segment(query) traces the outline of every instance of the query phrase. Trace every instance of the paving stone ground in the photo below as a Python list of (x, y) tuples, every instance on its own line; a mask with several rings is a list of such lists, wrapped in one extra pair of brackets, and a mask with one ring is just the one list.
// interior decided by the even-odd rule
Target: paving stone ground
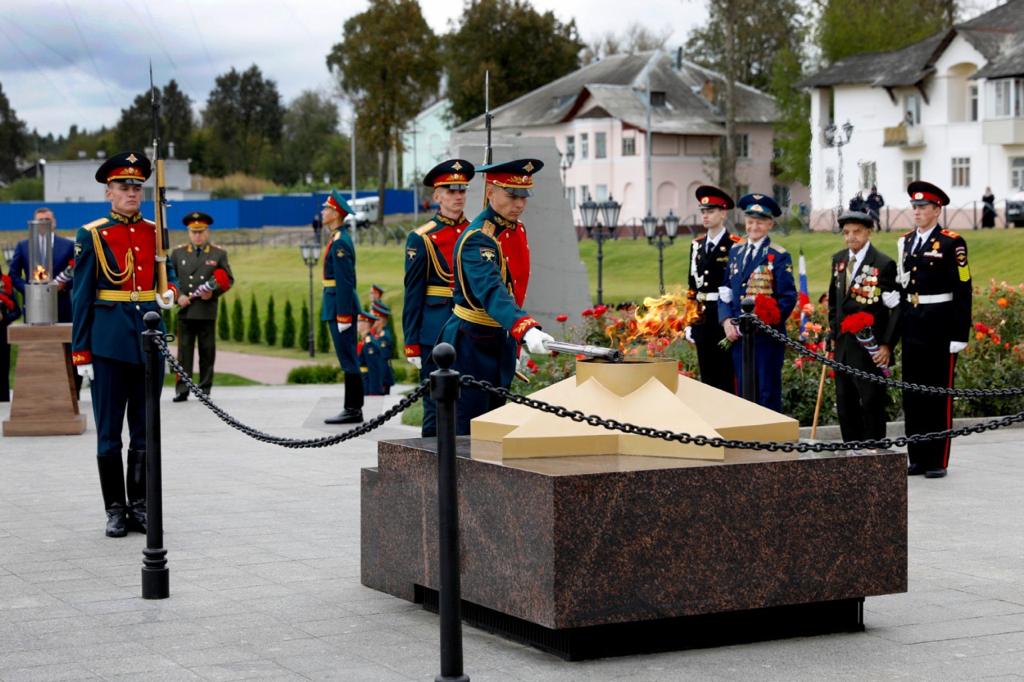
[[(172, 405), (165, 390), (163, 403), (165, 522), (172, 597), (157, 602), (140, 599), (142, 534), (114, 540), (103, 537), (103, 514), (95, 462), (91, 411), (89, 432), (80, 437), (0, 438), (0, 680), (430, 680), (439, 672), (437, 618), (415, 606), (359, 585), (359, 470), (376, 462), (376, 439), (408, 437), (415, 431), (394, 423), (366, 438), (324, 450), (287, 450), (253, 441), (225, 426), (195, 401)], [(465, 668), (472, 680), (898, 680), (1024, 679), (1024, 529), (1021, 431), (1012, 430), (971, 437), (954, 445), (951, 475), (943, 480), (909, 479), (910, 592), (866, 600), (867, 632), (766, 642), (701, 650), (571, 663), (468, 627), (464, 631)], [(339, 387), (277, 386), (214, 389), (214, 399), (241, 420), (277, 434), (309, 437), (333, 431), (319, 421), (342, 406)], [(376, 414), (395, 398), (369, 398), (367, 413)]]

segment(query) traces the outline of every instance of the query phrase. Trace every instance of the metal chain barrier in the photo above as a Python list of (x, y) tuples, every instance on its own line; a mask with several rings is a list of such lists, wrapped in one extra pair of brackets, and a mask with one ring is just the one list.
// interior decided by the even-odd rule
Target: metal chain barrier
[(1024, 411), (990, 421), (948, 430), (899, 437), (891, 439), (821, 443), (747, 441), (661, 430), (632, 424), (585, 413), (517, 394), (507, 389), (464, 374), (460, 379), (463, 386), (483, 390), (503, 398), (511, 402), (577, 422), (584, 422), (588, 425), (629, 434), (700, 446), (779, 452), (830, 452), (873, 449), (888, 449), (933, 440), (956, 437), (998, 429), (1024, 421)]
[(962, 389), (923, 385), (887, 378), (881, 375), (849, 366), (807, 348), (801, 342), (770, 326), (756, 316), (752, 316), (752, 321), (760, 331), (802, 354), (838, 371), (872, 382), (904, 390), (935, 395), (945, 395), (962, 398), (999, 397), (1012, 397), (1024, 395), (1024, 388)]
[(160, 335), (154, 342), (170, 367), (186, 385), (190, 393), (228, 425), (256, 440), (289, 448), (317, 448), (326, 447), (365, 435), (384, 425), (388, 421), (413, 405), (425, 394), (429, 387), (427, 382), (423, 383), (382, 414), (344, 433), (316, 438), (304, 439), (282, 437), (268, 434), (240, 422), (215, 404), (211, 400), (191, 379), (168, 349), (166, 338)]

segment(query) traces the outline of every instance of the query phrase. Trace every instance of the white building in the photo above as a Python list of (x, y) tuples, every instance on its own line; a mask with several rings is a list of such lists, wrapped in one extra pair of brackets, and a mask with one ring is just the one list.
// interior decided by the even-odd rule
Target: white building
[[(402, 187), (419, 186), (426, 172), (449, 157), (448, 148), (451, 129), (449, 121), (450, 104), (448, 98), (442, 98), (435, 101), (419, 113), (408, 125), (402, 136)], [(469, 160), (475, 163), (480, 160)]]
[[(49, 202), (101, 202), (105, 200), (106, 185), (96, 182), (95, 173), (106, 158), (102, 157), (95, 159), (82, 159), (45, 162), (44, 170), (44, 201)], [(189, 161), (185, 159), (165, 159), (165, 183), (168, 190), (168, 198), (180, 199), (191, 190), (191, 176), (189, 172)], [(155, 177), (151, 176), (143, 186), (144, 200), (151, 200)], [(199, 198), (194, 195), (187, 198)]]
[[(715, 183), (718, 177), (719, 149), (725, 133), (724, 116), (719, 104), (725, 86), (721, 74), (665, 54), (644, 53), (636, 55), (613, 55), (564, 76), (493, 110), (492, 129), (503, 134), (553, 138), (564, 159), (571, 150), (572, 164), (563, 171), (569, 202), (575, 207), (588, 196), (599, 202), (612, 197), (623, 204), (619, 224), (638, 226), (648, 210), (646, 185), (648, 178), (645, 146), (647, 127), (647, 67), (650, 62), (651, 134), (651, 211), (660, 219), (671, 210), (687, 224), (700, 222), (694, 191), (701, 184)], [(782, 205), (806, 201), (806, 188), (778, 183), (773, 176), (773, 123), (779, 116), (773, 97), (748, 86), (737, 84), (738, 179), (741, 193), (756, 191), (773, 194)], [(482, 116), (461, 125), (458, 131), (480, 131), (484, 126)], [(553, 179), (564, 170), (546, 167), (537, 180)]]
[[(943, 224), (961, 230), (980, 220), (982, 194), (990, 186), (1001, 214), (1005, 199), (1024, 186), (1024, 0), (1012, 0), (998, 8), (899, 51), (858, 55), (842, 60), (800, 82), (811, 91), (811, 186), (812, 226), (822, 229), (830, 228), (839, 197), (841, 179), (843, 204), (858, 190), (866, 191), (875, 183), (889, 208), (881, 211), (881, 221), (897, 230), (911, 226), (906, 185), (915, 178), (930, 181), (943, 188), (952, 199)], [(854, 128), (848, 143), (840, 151), (827, 143), (825, 129), (831, 124), (841, 127), (848, 121)]]

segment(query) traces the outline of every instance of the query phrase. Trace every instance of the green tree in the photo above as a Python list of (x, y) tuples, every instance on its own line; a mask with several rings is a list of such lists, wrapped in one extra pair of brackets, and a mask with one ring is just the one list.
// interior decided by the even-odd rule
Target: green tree
[(275, 310), (275, 306), (273, 294), (270, 294), (267, 306), (266, 316), (266, 320), (264, 324), (264, 339), (266, 344), (270, 346), (275, 346), (277, 341), (277, 328)]
[(453, 119), (462, 122), (484, 113), (484, 88), (485, 72), (490, 70), (490, 104), (492, 108), (513, 100), (578, 68), (583, 44), (579, 39), (574, 19), (563, 25), (550, 10), (540, 14), (525, 0), (467, 0), (457, 28), (446, 37), (444, 59)]
[(295, 347), (302, 349), (308, 349), (308, 341), (311, 328), (310, 313), (307, 303), (303, 299), (300, 317), (299, 333), (295, 340)]
[(326, 321), (319, 321), (317, 326), (316, 347), (316, 352), (327, 352), (330, 350), (331, 342), (329, 338), (329, 333)]
[(218, 335), (221, 340), (227, 341), (231, 338), (230, 327), (227, 304), (225, 299), (221, 298), (219, 303), (218, 322)]
[[(160, 116), (161, 157), (166, 158), (168, 154), (168, 144), (173, 141), (184, 156), (194, 125), (191, 99), (182, 92), (175, 81), (171, 80), (161, 91), (157, 87)], [(139, 150), (151, 145), (153, 137), (152, 114), (152, 98), (149, 89), (136, 96), (130, 107), (121, 110), (121, 115), (115, 129), (115, 137), (118, 149), (132, 149)]]
[(957, 10), (957, 0), (876, 0), (872, 2), (859, 2), (855, 0), (823, 0), (823, 6), (817, 29), (817, 44), (824, 62), (830, 64), (849, 56), (867, 52), (897, 50), (924, 39), (952, 26)]
[(293, 308), (290, 300), (286, 300), (284, 311), (284, 316), (281, 339), (281, 344), (283, 348), (290, 348), (296, 346), (295, 341), (296, 329)]
[(236, 297), (233, 302), (231, 325), (232, 335), (233, 340), (240, 343), (245, 337), (245, 330), (243, 316), (243, 309), (240, 297)]
[[(343, 41), (334, 45), (326, 59), (327, 65), (337, 79), (340, 89), (352, 99), (357, 117), (357, 132), (370, 146), (378, 151), (381, 158), (378, 176), (378, 197), (383, 208), (391, 149), (400, 149), (402, 131), (428, 100), (438, 92), (440, 64), (439, 41), (424, 19), (416, 0), (371, 0), (367, 10), (348, 19), (344, 24)], [(383, 225), (383, 210), (378, 219)]]
[(664, 49), (673, 32), (671, 27), (663, 26), (657, 31), (648, 28), (634, 21), (620, 33), (608, 31), (588, 43), (584, 49), (582, 59), (582, 64), (589, 64), (615, 54), (625, 54), (632, 55), (657, 49)]
[(338, 133), (338, 109), (331, 99), (315, 91), (306, 90), (290, 102), (283, 118), (283, 139), (281, 147), (281, 158), (273, 178), (280, 183), (289, 184), (304, 181), (305, 173), (312, 173), (316, 183), (320, 183), (324, 174), (329, 175), (333, 184), (343, 186), (348, 185), (349, 138)]
[(774, 144), (779, 153), (776, 162), (778, 166), (777, 178), (785, 182), (797, 181), (808, 187), (810, 182), (810, 150), (811, 140), (810, 115), (810, 94), (792, 86), (802, 77), (802, 69), (799, 57), (788, 48), (784, 48), (775, 58), (770, 90), (776, 99), (781, 117), (774, 126)]
[(209, 149), (206, 158), (211, 154), (221, 160), (215, 168), (228, 173), (238, 171), (255, 174), (264, 169), (272, 160), (275, 149), (281, 139), (284, 112), (276, 84), (273, 80), (264, 78), (259, 68), (255, 64), (241, 74), (234, 68), (216, 78), (214, 87), (209, 94), (202, 118), (210, 136), (204, 141)]
[(41, 201), (44, 197), (44, 184), (42, 178), (22, 177), (12, 182), (7, 186), (0, 189), (0, 201)]
[(29, 139), (25, 123), (18, 118), (8, 99), (4, 93), (0, 83), (0, 180), (7, 181), (13, 180), (17, 176), (19, 159), (24, 158), (28, 151), (28, 145)]
[(247, 331), (247, 341), (251, 344), (259, 344), (261, 336), (261, 327), (258, 307), (256, 302), (255, 293), (251, 295), (250, 307)]

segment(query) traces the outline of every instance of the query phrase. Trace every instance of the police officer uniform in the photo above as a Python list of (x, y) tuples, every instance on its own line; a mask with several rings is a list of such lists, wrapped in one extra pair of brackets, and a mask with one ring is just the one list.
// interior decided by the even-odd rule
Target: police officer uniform
[(375, 323), (372, 333), (375, 341), (380, 348), (383, 360), (383, 375), (382, 382), (384, 395), (390, 394), (390, 389), (395, 383), (395, 374), (390, 362), (395, 352), (395, 341), (391, 319), (391, 309), (379, 298), (372, 303), (371, 310)]
[[(169, 292), (157, 292), (157, 233), (153, 222), (143, 219), (140, 213), (124, 215), (113, 212), (77, 230), (72, 298), (72, 359), (81, 374), (91, 375), (91, 394), (98, 441), (97, 456), (101, 487), (108, 520), (106, 534), (112, 537), (124, 536), (128, 530), (144, 532), (146, 520), (145, 479), (145, 375), (141, 333), (146, 329), (142, 318), (149, 311), (159, 312), (158, 295), (169, 308), (177, 292), (172, 263), (167, 266)], [(139, 152), (124, 152), (111, 157), (96, 171), (96, 180), (103, 184), (142, 185), (151, 173), (151, 162)], [(128, 472), (124, 479), (121, 456), (121, 433), (126, 412), (130, 436), (127, 458)]]
[[(883, 299), (883, 293), (896, 291), (896, 263), (869, 242), (854, 255), (846, 248), (833, 254), (829, 292), (829, 323), (837, 361), (873, 374), (882, 375), (881, 371), (854, 332), (842, 332), (844, 320), (857, 313), (869, 313), (873, 319), (872, 325), (860, 333), (865, 336), (869, 331), (877, 345), (884, 345), (894, 350), (898, 312), (887, 307)], [(837, 409), (843, 441), (882, 439), (886, 436), (888, 393), (884, 385), (854, 377), (844, 372), (836, 372), (835, 381)], [(839, 216), (840, 228), (850, 223), (858, 223), (870, 230), (875, 224), (872, 216), (866, 213), (849, 211)]]
[[(370, 330), (361, 334), (357, 349), (365, 395), (383, 395), (387, 393), (385, 382), (387, 372), (386, 368), (387, 360), (384, 351), (378, 342), (378, 338)], [(360, 321), (372, 324), (380, 319), (374, 314), (361, 311), (357, 317)]]
[[(505, 231), (521, 230), (521, 223), (503, 217), (489, 203), (456, 241), (454, 259), (455, 267), (453, 313), (441, 331), (440, 340), (452, 344), (456, 350), (455, 370), (507, 388), (514, 375), (519, 342), (531, 343), (528, 338), (535, 328), (534, 339), (551, 338), (539, 330), (539, 323), (516, 303), (527, 294), (515, 288), (513, 272), (504, 253)], [(516, 197), (530, 197), (534, 174), (544, 166), (537, 159), (521, 159), (482, 167), (480, 171), (487, 173), (486, 182)], [(463, 387), (457, 406), (457, 434), (469, 435), (471, 419), (502, 405), (504, 401), (482, 390)]]
[[(968, 342), (971, 326), (972, 287), (966, 243), (960, 235), (936, 224), (926, 234), (915, 228), (898, 239), (897, 277), (902, 290), (900, 307), (902, 338), (902, 375), (905, 382), (953, 388), (957, 354)], [(903, 391), (906, 435), (946, 430), (952, 425), (952, 397)], [(950, 453), (950, 438), (908, 444), (909, 475), (924, 474), (931, 478), (945, 477)], [(940, 188), (928, 182), (916, 181), (908, 186), (911, 203), (916, 206), (929, 203), (939, 206), (946, 206), (950, 199)]]
[[(704, 383), (730, 393), (736, 393), (735, 377), (731, 350), (721, 348), (720, 343), (725, 336), (722, 326), (718, 320), (719, 287), (725, 282), (729, 255), (735, 245), (743, 241), (740, 237), (730, 234), (724, 225), (716, 238), (711, 238), (708, 233), (697, 236), (690, 244), (688, 286), (687, 298), (696, 302), (699, 317), (690, 324), (690, 334), (696, 347), (700, 379)], [(695, 194), (702, 211), (711, 209), (730, 210), (735, 206), (732, 198), (719, 188), (707, 185), (697, 187)]]
[[(358, 334), (356, 328), (357, 316), (361, 308), (356, 290), (356, 252), (345, 217), (354, 212), (337, 190), (332, 190), (324, 204), (339, 212), (340, 218), (323, 253), (323, 285), (321, 319), (327, 323), (339, 363), (344, 374), (344, 405), (342, 413), (324, 420), (328, 424), (358, 423), (363, 421), (362, 408), (364, 402), (362, 378), (357, 355)], [(339, 330), (339, 325), (347, 325), (343, 332)]]
[[(194, 348), (198, 340), (200, 376), (199, 387), (208, 395), (213, 384), (216, 340), (216, 319), (218, 312), (218, 300), (233, 284), (234, 280), (225, 249), (208, 242), (200, 246), (189, 243), (177, 247), (171, 255), (181, 288), (181, 294), (190, 298), (189, 304), (179, 309), (177, 334), (178, 360), (188, 377), (192, 376)], [(213, 218), (203, 212), (191, 212), (183, 218), (183, 222), (191, 232), (206, 231), (213, 222)], [(178, 376), (174, 401), (180, 402), (188, 399), (188, 387)], [(203, 299), (202, 294), (208, 292), (212, 295), (210, 299)]]
[[(434, 217), (408, 235), (405, 248), (404, 302), (402, 320), (404, 339), (404, 354), (406, 358), (421, 358), (420, 375), (426, 377), (437, 368), (432, 359), (432, 352), (442, 328), (452, 314), (454, 278), (453, 267), (455, 243), (470, 223), (464, 215), (454, 219), (446, 217), (439, 212)], [(475, 173), (474, 165), (462, 159), (452, 159), (439, 163), (422, 178), (425, 187), (466, 191)], [(424, 437), (436, 436), (436, 409), (433, 399), (426, 394), (423, 399), (423, 418), (421, 432)]]
[[(769, 296), (775, 299), (781, 315), (780, 322), (773, 327), (785, 333), (785, 322), (795, 307), (797, 295), (793, 274), (792, 258), (784, 248), (771, 242), (770, 236), (766, 236), (758, 243), (745, 240), (730, 250), (727, 278), (720, 290), (718, 313), (720, 323), (738, 318), (741, 314), (740, 303), (746, 297)], [(781, 373), (784, 353), (784, 344), (758, 332), (755, 338), (755, 363), (756, 403), (778, 412), (782, 411)], [(772, 219), (781, 215), (781, 209), (770, 196), (755, 193), (742, 196), (736, 204), (747, 216)], [(742, 339), (731, 346), (737, 385), (741, 385), (742, 371)]]

